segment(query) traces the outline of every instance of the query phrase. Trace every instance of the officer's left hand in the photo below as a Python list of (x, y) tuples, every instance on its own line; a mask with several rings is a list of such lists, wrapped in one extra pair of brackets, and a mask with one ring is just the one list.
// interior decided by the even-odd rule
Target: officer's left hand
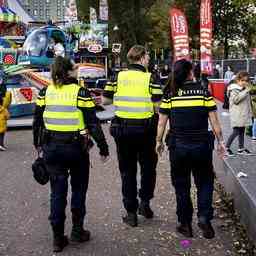
[(224, 141), (220, 142), (218, 142), (217, 147), (217, 151), (218, 155), (222, 158), (224, 157), (226, 153), (226, 149)]
[(163, 142), (157, 141), (156, 144), (156, 148), (155, 149), (157, 154), (161, 157), (162, 154), (164, 150), (164, 146)]

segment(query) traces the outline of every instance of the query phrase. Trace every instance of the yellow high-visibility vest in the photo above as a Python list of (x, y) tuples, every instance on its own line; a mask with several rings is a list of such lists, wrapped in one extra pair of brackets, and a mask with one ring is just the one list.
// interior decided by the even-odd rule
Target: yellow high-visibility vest
[(68, 85), (64, 85), (59, 87), (52, 85), (48, 86), (45, 97), (45, 110), (43, 114), (44, 122), (45, 126), (47, 130), (68, 132), (84, 130), (85, 126), (82, 111), (77, 108), (77, 98), (80, 87), (76, 84), (70, 84)]
[(154, 112), (153, 108), (153, 104), (151, 98), (150, 89), (149, 89), (151, 73), (144, 72), (132, 70), (125, 71), (119, 72), (118, 76), (117, 85), (117, 89), (114, 95), (113, 103), (115, 107), (115, 115), (120, 118), (137, 119), (144, 119), (152, 117)]

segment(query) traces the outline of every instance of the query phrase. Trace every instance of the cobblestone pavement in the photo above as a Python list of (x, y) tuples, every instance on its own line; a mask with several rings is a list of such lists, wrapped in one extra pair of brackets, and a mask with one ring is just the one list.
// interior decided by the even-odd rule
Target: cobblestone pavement
[[(69, 245), (60, 255), (85, 256), (112, 256), (147, 255), (151, 256), (162, 255), (169, 255), (173, 256), (186, 255), (179, 242), (185, 238), (175, 232), (176, 220), (174, 191), (170, 183), (169, 167), (167, 155), (161, 157), (157, 170), (157, 185), (152, 206), (156, 215), (153, 220), (146, 220), (141, 217), (139, 219), (139, 226), (132, 229), (121, 222), (121, 216), (124, 212), (121, 201), (121, 190), (119, 173), (116, 159), (115, 148), (112, 138), (108, 134), (108, 124), (104, 127), (110, 147), (111, 160), (104, 165), (100, 163), (96, 146), (91, 153), (91, 165), (89, 190), (87, 196), (87, 213), (85, 226), (92, 232), (92, 240), (79, 246)], [(52, 255), (52, 241), (51, 232), (47, 218), (49, 210), (49, 186), (39, 186), (32, 178), (31, 164), (35, 156), (32, 145), (32, 135), (31, 130), (12, 130), (7, 133), (7, 141), (8, 151), (0, 153), (0, 246), (0, 256), (25, 256)], [(223, 220), (217, 211), (213, 224), (216, 230), (216, 238), (212, 240), (203, 239), (198, 229), (196, 217), (193, 222), (195, 236), (191, 241), (190, 255), (205, 255), (218, 256), (235, 255), (232, 251), (232, 238), (229, 231), (222, 228)], [(68, 206), (67, 211), (66, 231), (69, 235), (71, 227), (70, 211)], [(193, 198), (195, 202), (195, 193), (193, 189)], [(216, 194), (214, 200), (219, 200)]]

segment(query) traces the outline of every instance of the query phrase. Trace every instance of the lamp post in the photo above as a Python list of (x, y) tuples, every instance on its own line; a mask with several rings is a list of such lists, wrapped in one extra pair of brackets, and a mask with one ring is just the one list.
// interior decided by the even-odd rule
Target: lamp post
[(113, 39), (112, 48), (112, 52), (114, 55), (114, 62), (115, 66), (121, 67), (120, 66), (120, 55), (121, 45), (122, 44), (118, 43), (118, 35), (119, 29), (118, 25), (115, 25), (113, 28)]

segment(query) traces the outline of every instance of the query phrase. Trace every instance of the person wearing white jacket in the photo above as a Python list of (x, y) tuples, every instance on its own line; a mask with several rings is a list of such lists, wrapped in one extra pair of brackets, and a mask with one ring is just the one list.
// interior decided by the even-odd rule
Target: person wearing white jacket
[(229, 98), (229, 107), (231, 126), (233, 130), (226, 143), (227, 153), (228, 156), (235, 156), (230, 147), (235, 138), (238, 137), (238, 154), (249, 155), (252, 153), (244, 147), (244, 141), (245, 127), (251, 125), (252, 119), (252, 110), (250, 100), (249, 76), (248, 72), (244, 71), (240, 71), (235, 78), (235, 82), (229, 85), (227, 90), (227, 94)]

